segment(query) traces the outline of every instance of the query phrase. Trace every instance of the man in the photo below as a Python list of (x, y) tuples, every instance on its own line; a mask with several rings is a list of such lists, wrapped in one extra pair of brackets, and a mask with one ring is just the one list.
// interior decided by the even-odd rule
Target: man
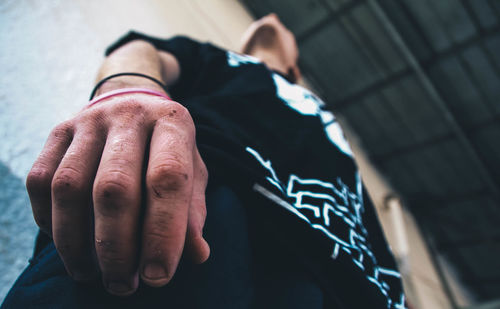
[[(300, 78), (297, 46), (293, 36), (272, 13), (253, 24), (244, 37), (240, 54), (181, 37), (163, 40), (132, 32), (111, 46), (99, 73), (95, 99), (74, 118), (55, 128), (28, 176), (27, 184), (35, 219), (42, 232), (38, 238), (35, 256), (7, 297), (2, 308), (115, 308), (404, 308), (404, 298), (398, 273), (369, 200), (363, 188), (348, 145), (333, 115), (324, 109), (324, 103), (310, 92), (292, 83)], [(177, 101), (169, 100), (166, 91)]]

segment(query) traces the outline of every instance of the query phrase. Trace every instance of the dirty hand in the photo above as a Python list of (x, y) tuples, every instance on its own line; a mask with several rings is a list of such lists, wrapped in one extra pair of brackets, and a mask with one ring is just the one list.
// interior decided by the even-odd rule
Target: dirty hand
[(108, 99), (81, 111), (76, 117), (57, 126), (50, 135), (43, 150), (34, 164), (27, 178), (27, 186), (35, 219), (40, 228), (51, 236), (69, 274), (76, 280), (83, 281), (94, 278), (100, 271), (104, 285), (109, 292), (116, 295), (130, 295), (138, 288), (139, 275), (148, 286), (164, 286), (173, 276), (184, 249), (193, 262), (202, 263), (209, 257), (209, 247), (201, 235), (206, 213), (205, 202), (205, 190), (208, 174), (196, 145), (194, 124), (188, 111), (180, 104), (160, 97), (144, 94), (123, 94)]

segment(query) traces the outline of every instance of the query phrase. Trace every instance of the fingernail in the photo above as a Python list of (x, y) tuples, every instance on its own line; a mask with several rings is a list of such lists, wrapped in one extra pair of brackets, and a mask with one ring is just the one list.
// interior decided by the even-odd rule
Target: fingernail
[(111, 281), (106, 284), (107, 289), (110, 293), (121, 296), (121, 295), (125, 295), (131, 293), (134, 289), (128, 283), (121, 281)]
[(148, 279), (154, 280), (163, 279), (167, 278), (167, 275), (166, 270), (164, 266), (158, 263), (150, 263), (145, 266), (143, 270), (143, 276)]

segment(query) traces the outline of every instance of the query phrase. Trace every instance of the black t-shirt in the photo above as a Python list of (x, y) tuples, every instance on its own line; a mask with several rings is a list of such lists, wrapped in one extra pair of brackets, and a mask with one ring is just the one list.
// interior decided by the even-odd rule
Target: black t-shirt
[(170, 89), (171, 97), (189, 109), (196, 127), (197, 145), (210, 173), (207, 191), (207, 221), (204, 233), (212, 249), (210, 260), (196, 268), (182, 262), (173, 280), (162, 291), (141, 286), (135, 295), (125, 300), (113, 298), (97, 287), (80, 287), (67, 276), (52, 244), (42, 248), (11, 291), (4, 304), (5, 308), (26, 307), (36, 302), (37, 307), (55, 308), (68, 306), (83, 308), (87, 306), (112, 308), (156, 307), (179, 308), (405, 308), (400, 275), (382, 232), (372, 204), (365, 192), (350, 149), (334, 116), (326, 110), (323, 102), (308, 90), (290, 83), (278, 73), (271, 71), (257, 59), (181, 37), (162, 40), (131, 31), (110, 47), (106, 54), (134, 39), (146, 39), (159, 49), (172, 53), (179, 61), (181, 72), (178, 82)]
[(173, 98), (188, 108), (197, 127), (198, 145), (210, 171), (218, 180), (229, 184), (238, 193), (253, 216), (250, 222), (266, 230), (270, 237), (295, 255), (315, 277), (326, 291), (346, 307), (367, 308), (403, 308), (404, 300), (400, 279), (394, 260), (382, 233), (373, 206), (362, 185), (351, 151), (334, 116), (326, 110), (323, 102), (308, 90), (290, 83), (276, 72), (272, 72), (256, 58), (220, 49), (210, 44), (202, 44), (184, 37), (162, 40), (131, 32), (108, 49), (108, 53), (118, 46), (133, 39), (145, 39), (161, 50), (169, 51), (178, 59), (181, 69), (180, 79), (171, 90)]

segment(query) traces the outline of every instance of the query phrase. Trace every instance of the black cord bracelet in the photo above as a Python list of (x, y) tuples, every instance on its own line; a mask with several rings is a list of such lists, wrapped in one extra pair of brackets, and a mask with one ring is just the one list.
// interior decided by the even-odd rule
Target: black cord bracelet
[(156, 83), (157, 84), (167, 93), (167, 87), (160, 81), (153, 77), (144, 74), (132, 72), (124, 72), (120, 73), (114, 74), (106, 77), (98, 82), (93, 89), (91, 93), (89, 101), (93, 99), (98, 89), (107, 81), (113, 78), (121, 76), (136, 76), (146, 78)]

